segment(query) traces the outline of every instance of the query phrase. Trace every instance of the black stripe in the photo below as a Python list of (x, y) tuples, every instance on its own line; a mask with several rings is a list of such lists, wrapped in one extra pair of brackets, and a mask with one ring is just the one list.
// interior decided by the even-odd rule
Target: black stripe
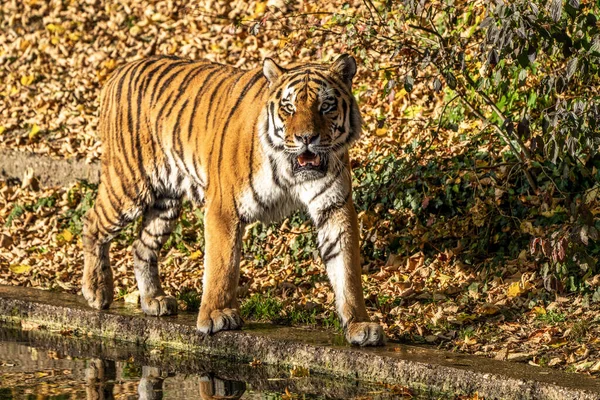
[[(328, 244), (327, 247), (322, 250), (321, 255), (323, 259), (327, 258), (334, 250), (337, 244), (337, 242), (327, 243), (329, 242), (325, 241), (326, 242), (322, 244), (324, 245), (328, 243)], [(322, 246), (321, 246), (322, 248), (324, 247)]]
[(255, 93), (253, 100), (257, 100), (263, 92), (268, 86), (265, 84), (267, 83), (266, 79), (267, 78), (263, 79), (262, 85), (259, 90)]
[(134, 253), (134, 257), (143, 262), (147, 264), (153, 264), (157, 262), (157, 259), (156, 254), (152, 253), (149, 259), (144, 259), (146, 258), (142, 257), (137, 248), (137, 245), (133, 252)]
[(124, 131), (122, 125), (122, 120), (123, 106), (120, 104), (122, 95), (123, 87), (125, 80), (129, 77), (129, 73), (134, 69), (139, 67), (139, 63), (134, 62), (125, 67), (121, 76), (116, 84), (116, 92), (115, 96), (112, 100), (118, 102), (117, 107), (117, 114), (114, 119), (114, 127), (115, 141), (120, 154), (122, 154), (128, 162), (128, 152), (125, 147), (124, 138)]
[(169, 104), (170, 103), (171, 103), (170, 107), (172, 108), (174, 104), (174, 99), (173, 97), (175, 93), (171, 92), (168, 97), (162, 105), (155, 117), (154, 128), (157, 139), (158, 145), (162, 148), (161, 142), (159, 138), (160, 136), (159, 125), (161, 121), (163, 113)]
[(267, 142), (268, 145), (272, 148), (280, 151), (284, 150), (284, 146), (283, 145), (275, 144), (272, 139), (269, 133), (266, 133), (265, 135)]
[(348, 105), (345, 99), (342, 99), (342, 120), (344, 125), (345, 125), (348, 109)]
[(161, 200), (165, 199), (163, 198), (161, 198), (161, 199), (153, 204), (152, 207), (154, 209), (160, 211), (168, 211), (177, 207), (171, 204), (166, 204), (158, 202)]
[(238, 231), (237, 235), (239, 235), (239, 230), (241, 230), (241, 226), (246, 224), (249, 222), (247, 218), (243, 215), (242, 214), (240, 210), (237, 202), (234, 195), (233, 199), (232, 197), (233, 202), (235, 211), (239, 221), (240, 221), (236, 230)]
[(333, 75), (327, 76), (317, 71), (314, 71), (315, 75), (328, 82), (330, 82), (331, 86), (336, 86), (340, 88), (342, 88), (342, 92), (347, 96), (351, 96), (352, 94), (348, 92), (346, 84)]
[(284, 187), (281, 182), (279, 178), (279, 175), (277, 170), (277, 166), (275, 162), (271, 156), (269, 154), (268, 159), (271, 169), (273, 180), (276, 186), (280, 189), (284, 190)]
[(321, 86), (329, 86), (330, 84), (324, 80), (314, 78), (310, 78), (310, 82), (311, 82), (315, 83)]
[(139, 243), (148, 249), (152, 250), (153, 251), (158, 251), (162, 247), (160, 243), (156, 243), (156, 242), (149, 244), (140, 236), (139, 241)]
[(249, 172), (248, 176), (250, 188), (252, 193), (253, 199), (259, 206), (261, 208), (265, 210), (269, 208), (260, 198), (253, 184), (253, 177), (254, 173), (253, 169), (254, 149), (255, 142), (254, 137), (251, 143), (249, 162)]
[(338, 252), (333, 253), (328, 255), (328, 256), (322, 258), (323, 263), (326, 264), (330, 261), (332, 260), (341, 254), (342, 253), (338, 251)]
[[(158, 76), (154, 84), (151, 98), (150, 105), (154, 105), (156, 100), (160, 97), (165, 87), (164, 85), (161, 86), (161, 90), (156, 90), (157, 86), (161, 83), (161, 81), (171, 70), (184, 64), (187, 62), (180, 61), (178, 62), (176, 61), (169, 64)], [(178, 71), (175, 75), (179, 74), (182, 71)]]
[(159, 219), (165, 221), (174, 221), (178, 219), (179, 217), (179, 212), (175, 212), (174, 215), (169, 216), (159, 215), (158, 216)]
[[(181, 119), (188, 103), (189, 99), (186, 99), (183, 103), (176, 117), (175, 125), (174, 125), (172, 133), (172, 145), (175, 152), (183, 150), (182, 138), (181, 140)], [(189, 172), (185, 166), (185, 160), (183, 163), (187, 173), (189, 174)], [(177, 154), (181, 157), (184, 155)], [(174, 145), (177, 144), (177, 146)]]
[[(164, 67), (163, 62), (160, 65), (148, 72), (142, 81), (141, 86), (138, 92), (138, 101), (137, 108), (138, 114), (137, 125), (136, 127), (138, 133), (141, 129), (141, 124), (142, 118), (141, 114), (142, 104), (143, 99), (146, 95), (146, 90), (149, 86), (154, 76), (160, 69)], [(149, 158), (154, 160), (156, 153), (156, 144), (155, 140), (149, 121), (147, 114), (144, 118), (144, 120), (146, 123), (146, 128), (150, 137), (150, 149), (151, 153)], [(140, 146), (138, 150), (139, 154), (141, 154), (141, 141), (138, 141), (138, 145)], [(154, 61), (162, 61), (164, 58), (158, 58)]]
[(274, 102), (271, 102), (267, 111), (272, 121), (273, 129), (275, 134), (279, 139), (284, 140), (283, 136), (278, 134), (278, 132), (280, 132), (284, 129), (280, 129), (276, 126), (274, 116), (275, 115), (274, 108)]
[[(216, 93), (217, 87), (213, 92), (210, 99), (205, 125), (208, 129), (208, 120), (210, 115), (213, 114), (212, 126), (214, 127), (216, 123), (216, 119), (219, 114), (218, 109), (222, 99), (228, 100), (240, 79), (245, 75), (245, 71), (237, 71), (238, 75), (236, 79), (232, 82), (228, 82), (229, 89), (227, 94), (218, 98), (216, 107), (215, 112), (212, 111), (214, 103), (214, 96)], [(236, 75), (235, 74), (231, 74), (222, 81)]]
[(199, 169), (198, 165), (197, 156), (195, 153), (192, 158), (192, 161), (195, 174), (197, 178), (197, 182), (196, 183), (203, 189), (205, 189), (205, 184), (202, 180)]
[[(145, 63), (143, 62), (134, 62), (132, 68), (127, 69), (119, 81), (116, 95), (119, 100), (122, 96), (123, 87), (126, 81), (129, 80), (127, 88), (127, 100), (126, 98), (127, 109), (123, 110), (123, 105), (119, 105), (117, 115), (115, 119), (116, 129), (116, 133), (118, 136), (117, 147), (122, 158), (118, 158), (118, 161), (125, 163), (129, 170), (127, 176), (132, 178), (135, 174), (131, 165), (136, 162), (136, 156), (131, 154), (129, 146), (126, 146), (126, 136), (130, 141), (134, 140), (135, 134), (133, 131), (132, 98), (132, 83), (136, 73)], [(133, 188), (134, 195), (137, 195), (139, 191), (137, 184), (137, 179), (127, 185), (123, 189)], [(126, 113), (127, 125), (127, 132), (123, 127), (123, 111)], [(122, 191), (127, 192), (127, 190)]]
[(298, 79), (290, 82), (286, 85), (287, 90), (288, 89), (292, 88), (299, 83), (303, 82), (304, 81), (303, 77), (302, 79)]
[(316, 227), (318, 230), (322, 228), (336, 211), (344, 207), (347, 203), (349, 199), (350, 195), (350, 191), (349, 190), (343, 201), (341, 202), (334, 203), (329, 206), (325, 209), (320, 212), (315, 221)]
[[(138, 78), (135, 80), (134, 85), (137, 89), (136, 120), (135, 132), (133, 132), (135, 140), (134, 141), (134, 147), (139, 170), (143, 178), (145, 180), (147, 176), (143, 161), (142, 148), (142, 143), (140, 139), (142, 112), (142, 101), (144, 94), (145, 87), (156, 71), (160, 69), (160, 65), (156, 68), (147, 72), (146, 70), (161, 60), (158, 58), (149, 60), (145, 65), (142, 71), (138, 74)], [(141, 84), (138, 80), (142, 80)], [(152, 158), (155, 156), (152, 153)]]
[(200, 88), (196, 94), (193, 105), (192, 113), (190, 119), (188, 129), (188, 142), (190, 139), (193, 131), (192, 127), (196, 112), (199, 106), (200, 99), (200, 95), (204, 92), (204, 89), (208, 86), (207, 82), (208, 83), (214, 74), (224, 71), (221, 69), (214, 69), (205, 77), (203, 82), (200, 86)]
[[(228, 127), (232, 117), (243, 100), (246, 95), (256, 83), (262, 75), (262, 71), (258, 71), (246, 84), (237, 98), (236, 102), (231, 109), (227, 118), (221, 134), (220, 140), (219, 157), (218, 156), (217, 170), (221, 170), (222, 161), (223, 157), (223, 148)], [(212, 151), (209, 157), (209, 165), (210, 167), (212, 156)], [(220, 193), (222, 190), (222, 185), (219, 185)], [(249, 161), (252, 162), (252, 157)], [(255, 130), (252, 132), (255, 133)], [(254, 137), (253, 140), (254, 143)]]
[(105, 185), (106, 189), (106, 197), (108, 198), (108, 202), (111, 207), (115, 213), (115, 214), (120, 215), (122, 210), (121, 209), (120, 204), (121, 206), (123, 198), (119, 202), (117, 196), (112, 191), (112, 187), (109, 188), (107, 185)]
[(355, 105), (354, 101), (351, 101), (351, 104), (349, 108), (350, 133), (347, 142), (350, 141), (357, 139), (358, 134), (358, 130), (356, 126), (356, 122), (354, 116), (355, 109), (354, 109), (353, 105)]
[(161, 234), (155, 234), (147, 230), (147, 228), (144, 228), (143, 233), (154, 238), (163, 238), (170, 235), (172, 233), (170, 232), (165, 232)]
[(311, 198), (308, 202), (308, 203), (312, 203), (313, 201), (324, 193), (329, 189), (330, 189), (332, 184), (338, 179), (342, 172), (345, 168), (345, 164), (341, 164), (336, 173), (327, 183), (323, 185), (322, 189)]

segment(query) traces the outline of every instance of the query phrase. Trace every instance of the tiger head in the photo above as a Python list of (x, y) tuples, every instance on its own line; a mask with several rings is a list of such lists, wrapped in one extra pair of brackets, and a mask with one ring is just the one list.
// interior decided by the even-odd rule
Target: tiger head
[(276, 151), (286, 156), (282, 157), (289, 162), (288, 167), (297, 179), (306, 180), (318, 179), (326, 174), (330, 165), (336, 163), (341, 163), (342, 155), (351, 143), (357, 139), (360, 134), (362, 121), (356, 101), (352, 94), (352, 80), (356, 72), (356, 63), (353, 57), (344, 54), (330, 65), (311, 64), (294, 66), (287, 69), (280, 66), (267, 57), (263, 64), (263, 72), (269, 83), (270, 92), (266, 110), (266, 122), (263, 131), (269, 146)]

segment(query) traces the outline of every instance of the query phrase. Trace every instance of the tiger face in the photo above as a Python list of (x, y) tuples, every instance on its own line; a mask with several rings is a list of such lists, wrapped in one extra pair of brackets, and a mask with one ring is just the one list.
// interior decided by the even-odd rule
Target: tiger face
[(314, 180), (325, 176), (331, 165), (340, 162), (340, 156), (360, 134), (361, 119), (356, 102), (352, 94), (352, 79), (356, 72), (356, 62), (351, 56), (341, 55), (330, 67), (311, 64), (284, 69), (270, 59), (264, 59), (263, 72), (269, 82), (270, 92), (267, 108), (266, 136), (271, 147), (284, 153), (292, 175), (300, 180)]

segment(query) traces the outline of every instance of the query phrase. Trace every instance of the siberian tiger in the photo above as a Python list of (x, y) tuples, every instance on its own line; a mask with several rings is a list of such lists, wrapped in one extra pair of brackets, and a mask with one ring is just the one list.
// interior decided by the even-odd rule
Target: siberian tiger
[(349, 343), (361, 345), (381, 345), (385, 339), (381, 325), (369, 321), (362, 290), (357, 218), (352, 199), (348, 147), (360, 136), (362, 120), (351, 90), (357, 64), (352, 56), (343, 55), (330, 65), (306, 64), (283, 68), (267, 57), (261, 69), (243, 70), (219, 64), (168, 57), (157, 57), (135, 61), (124, 66), (113, 74), (102, 90), (99, 117), (99, 129), (103, 145), (101, 181), (94, 207), (86, 214), (83, 236), (84, 260), (82, 291), (91, 308), (102, 309), (109, 307), (113, 299), (113, 279), (109, 261), (109, 242), (125, 225), (142, 215), (139, 237), (133, 244), (134, 267), (143, 311), (148, 315), (160, 316), (177, 313), (176, 299), (165, 295), (160, 283), (157, 260), (159, 251), (171, 232), (180, 213), (183, 196), (205, 207), (205, 250), (203, 286), (197, 329), (204, 334), (241, 328), (242, 322), (236, 297), (242, 237), (245, 225), (257, 220), (266, 222), (278, 220), (300, 208), (306, 209), (316, 226), (321, 256), (335, 293), (336, 307)]

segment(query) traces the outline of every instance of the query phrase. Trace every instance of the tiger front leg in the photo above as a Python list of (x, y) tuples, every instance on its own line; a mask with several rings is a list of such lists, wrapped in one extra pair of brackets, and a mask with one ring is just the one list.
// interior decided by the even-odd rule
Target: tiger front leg
[(243, 226), (233, 206), (229, 211), (224, 210), (228, 207), (212, 204), (207, 206), (205, 217), (205, 251), (203, 285), (203, 291), (197, 323), (197, 330), (204, 334), (210, 334), (225, 330), (233, 330), (240, 329), (243, 324), (239, 311), (239, 305), (236, 297), (239, 278), (239, 266), (241, 251)]
[(316, 210), (310, 210), (318, 230), (318, 240), (322, 260), (326, 267), (327, 273), (335, 294), (336, 308), (345, 331), (346, 338), (349, 343), (362, 346), (376, 346), (384, 344), (385, 338), (382, 327), (378, 323), (370, 322), (366, 308), (362, 288), (359, 243), (359, 235), (357, 217), (350, 194), (347, 199), (339, 204)]

